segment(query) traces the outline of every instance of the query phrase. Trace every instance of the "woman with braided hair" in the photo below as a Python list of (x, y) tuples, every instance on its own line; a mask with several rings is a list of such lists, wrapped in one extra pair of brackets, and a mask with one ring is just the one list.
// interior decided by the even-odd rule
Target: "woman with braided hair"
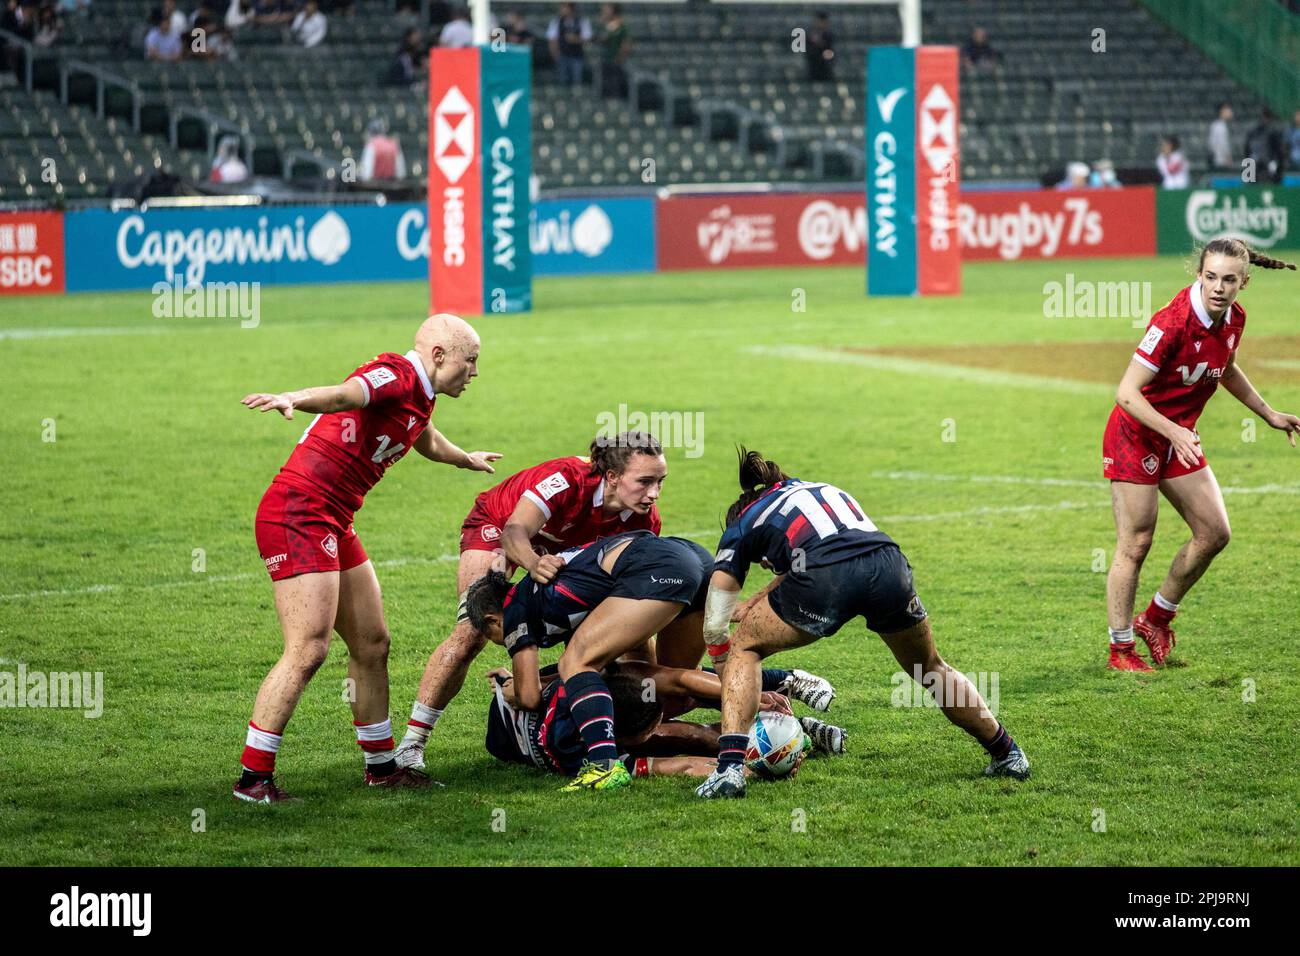
[[(1247, 317), (1236, 296), (1249, 284), (1249, 267), (1296, 270), (1296, 266), (1252, 251), (1238, 239), (1220, 238), (1207, 243), (1200, 252), (1195, 281), (1153, 317), (1122, 379), (1103, 439), (1103, 473), (1110, 480), (1118, 546), (1106, 581), (1110, 646), (1109, 669), (1149, 672), (1152, 668), (1135, 651), (1135, 632), (1147, 643), (1153, 665), (1163, 665), (1176, 641), (1171, 623), (1182, 599), (1229, 541), (1230, 528), (1221, 490), (1202, 450), (1194, 424), (1219, 384), (1271, 427), (1286, 432), (1293, 448), (1300, 428), (1300, 418), (1270, 408), (1235, 361)], [(1133, 620), (1135, 596), (1141, 566), (1151, 546), (1158, 510), (1157, 489), (1174, 505), (1193, 535), (1177, 554), (1168, 573), (1147, 609)]]

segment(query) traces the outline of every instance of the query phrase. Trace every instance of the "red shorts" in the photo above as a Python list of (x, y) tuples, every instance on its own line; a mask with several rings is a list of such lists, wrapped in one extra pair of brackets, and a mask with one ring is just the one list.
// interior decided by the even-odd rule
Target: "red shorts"
[(1157, 433), (1135, 421), (1115, 406), (1108, 421), (1103, 440), (1103, 476), (1110, 480), (1147, 485), (1156, 485), (1162, 480), (1194, 473), (1207, 467), (1209, 461), (1203, 456), (1195, 467), (1185, 466), (1173, 452), (1172, 444)]
[(258, 548), (272, 580), (276, 581), (307, 573), (347, 570), (365, 563), (367, 555), (353, 528), (352, 523), (319, 497), (278, 483), (272, 483), (260, 502), (255, 521), (255, 531)]
[(502, 529), (494, 523), (486, 513), (476, 504), (463, 523), (460, 544), (460, 552), (475, 550), (493, 552), (500, 551), (502, 547), (500, 541)]

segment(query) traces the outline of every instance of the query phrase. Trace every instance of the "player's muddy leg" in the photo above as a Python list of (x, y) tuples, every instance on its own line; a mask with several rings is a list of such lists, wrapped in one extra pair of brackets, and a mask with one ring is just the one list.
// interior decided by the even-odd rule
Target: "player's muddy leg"
[(1174, 604), (1179, 603), (1216, 557), (1229, 543), (1231, 531), (1225, 504), (1220, 487), (1211, 469), (1207, 467), (1190, 474), (1162, 481), (1160, 489), (1177, 510), (1192, 531), (1192, 538), (1179, 550), (1159, 591), (1162, 597)]
[(457, 694), (463, 685), (469, 666), (486, 643), (486, 639), (476, 633), (459, 612), (459, 602), (471, 584), (493, 570), (505, 572), (507, 562), (502, 552), (470, 551), (461, 553), (457, 577), (458, 619), (451, 633), (432, 653), (424, 671), (417, 696), (417, 703), (441, 712)]
[(963, 673), (952, 667), (939, 655), (933, 641), (929, 618), (906, 630), (881, 636), (906, 673), (921, 684), (931, 695), (944, 713), (953, 724), (964, 730), (982, 744), (990, 743), (997, 735), (1000, 726), (976, 688)]
[(1132, 626), (1136, 591), (1142, 564), (1151, 546), (1158, 513), (1158, 494), (1156, 486), (1111, 481), (1113, 509), (1117, 533), (1115, 550), (1107, 578), (1107, 609), (1109, 626), (1113, 630), (1126, 630)]
[(776, 615), (765, 596), (747, 613), (731, 639), (731, 649), (721, 676), (722, 692), (722, 735), (747, 735), (758, 710), (762, 686), (761, 661), (780, 651), (807, 645), (816, 641), (818, 637), (793, 627)]
[(284, 639), (284, 651), (261, 685), (252, 714), (252, 722), (260, 729), (275, 734), (282, 734), (307, 684), (326, 658), (332, 624), (336, 614), (339, 586), (339, 572), (314, 572), (274, 582), (275, 601)]
[(486, 644), (486, 638), (476, 633), (462, 613), (461, 602), (469, 586), (492, 570), (507, 572), (507, 561), (502, 551), (467, 550), (461, 553), (457, 576), (457, 620), (450, 635), (439, 644), (427, 662), (403, 737), (397, 751), (398, 764), (424, 770), (424, 750), (434, 727), (445, 709), (461, 689), (471, 664)]
[(610, 776), (613, 786), (619, 786), (631, 779), (618, 762), (619, 748), (616, 742), (612, 696), (599, 671), (627, 651), (642, 644), (649, 636), (660, 631), (682, 611), (683, 605), (671, 601), (612, 597), (604, 600), (586, 617), (574, 633), (558, 663), (558, 668), (570, 709), (582, 735), (588, 761), (600, 774)]
[(334, 628), (347, 644), (349, 652), (348, 670), (352, 697), (350, 701), (358, 743), (364, 754), (366, 770), (374, 777), (389, 777), (397, 768), (394, 758), (394, 743), (388, 710), (389, 698), (388, 662), (390, 638), (383, 612), (380, 586), (372, 562), (368, 561), (341, 573), (339, 606)]
[(656, 642), (658, 664), (667, 667), (693, 669), (698, 667), (705, 650), (705, 642), (703, 634), (703, 610), (697, 612), (680, 615), (661, 631)]
[(389, 686), (387, 665), (390, 646), (390, 637), (383, 612), (381, 590), (371, 560), (340, 573), (339, 607), (333, 627), (347, 644), (349, 652), (348, 674), (353, 692), (350, 701), (354, 719), (363, 725), (388, 720)]

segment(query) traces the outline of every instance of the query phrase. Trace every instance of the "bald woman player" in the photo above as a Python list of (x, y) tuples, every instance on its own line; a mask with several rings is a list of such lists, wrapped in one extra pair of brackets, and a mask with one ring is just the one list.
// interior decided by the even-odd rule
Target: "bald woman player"
[(430, 783), (425, 774), (396, 766), (388, 710), (388, 635), (376, 573), (352, 527), (353, 516), (385, 471), (411, 448), (433, 461), (493, 474), (497, 452), (463, 452), (431, 425), (430, 418), (437, 396), (460, 397), (477, 374), (480, 339), (471, 326), (455, 315), (437, 314), (424, 321), (416, 332), (413, 348), (404, 354), (384, 353), (355, 369), (342, 384), (279, 393), (254, 393), (241, 399), (249, 409), (274, 410), (290, 421), (298, 410), (316, 415), (260, 502), (255, 523), (257, 545), (273, 582), (276, 607), (284, 639), (284, 651), (261, 685), (250, 721), (234, 796), (252, 803), (273, 803), (290, 799), (274, 780), (275, 760), (287, 724), (309, 680), (325, 660), (332, 630), (341, 636), (349, 649), (349, 674), (355, 689), (352, 706), (357, 738), (365, 757), (365, 783), (370, 786), (417, 787)]

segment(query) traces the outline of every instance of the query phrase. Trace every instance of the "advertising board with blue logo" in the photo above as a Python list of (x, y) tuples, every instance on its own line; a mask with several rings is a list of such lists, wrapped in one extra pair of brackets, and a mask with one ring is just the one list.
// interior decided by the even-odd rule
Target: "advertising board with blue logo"
[[(384, 206), (297, 206), (68, 212), (64, 217), (67, 291), (149, 290), (158, 282), (188, 286), (208, 282), (258, 282), (269, 285), (426, 279), (429, 242), (425, 204), (392, 204)], [(542, 201), (533, 207), (529, 232), (536, 273), (550, 275), (651, 271), (655, 268), (654, 200), (649, 198)]]

